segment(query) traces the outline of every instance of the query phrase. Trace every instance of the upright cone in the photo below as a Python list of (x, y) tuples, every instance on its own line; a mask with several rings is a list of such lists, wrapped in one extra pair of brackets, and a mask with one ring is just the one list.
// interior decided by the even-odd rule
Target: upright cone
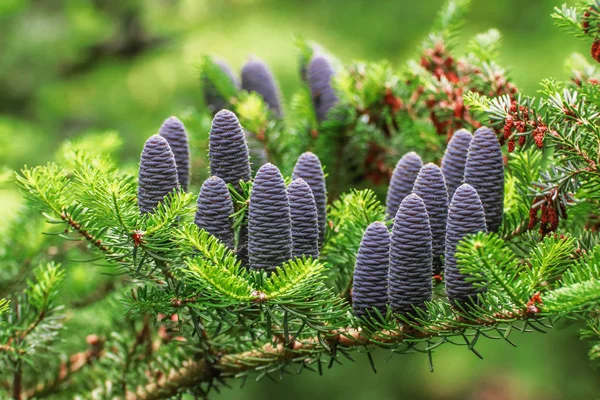
[(232, 224), (231, 216), (234, 212), (233, 204), (226, 183), (219, 177), (214, 176), (209, 178), (203, 183), (198, 197), (197, 206), (197, 211), (195, 217), (195, 224), (200, 228), (205, 230), (217, 238), (231, 249), (234, 249), (234, 234)]
[(476, 190), (471, 186), (467, 184), (462, 184), (456, 191), (450, 203), (447, 224), (445, 255), (445, 271), (446, 291), (448, 299), (454, 304), (458, 304), (468, 302), (476, 296), (480, 291), (473, 287), (471, 283), (466, 281), (466, 277), (459, 270), (455, 256), (457, 245), (465, 236), (479, 232), (486, 231), (485, 215), (481, 201)]
[(441, 169), (433, 163), (428, 163), (421, 168), (414, 185), (413, 192), (423, 200), (427, 210), (433, 240), (432, 245), (434, 272), (439, 273), (442, 267), (442, 256), (444, 256), (446, 228), (446, 224), (448, 209), (448, 198), (447, 189)]
[(389, 264), (390, 244), (390, 236), (387, 227), (382, 222), (374, 222), (367, 227), (358, 250), (354, 272), (352, 299), (354, 312), (357, 317), (363, 317), (368, 315), (368, 311), (378, 310), (384, 317), (386, 314), (386, 306), (388, 299), (388, 288), (387, 277)]
[(317, 208), (311, 188), (303, 179), (299, 178), (290, 183), (287, 189), (290, 205), (290, 209), (292, 229), (293, 257), (309, 256), (314, 258), (318, 258), (319, 254), (318, 240), (319, 236)]
[(308, 67), (308, 84), (310, 88), (312, 101), (318, 121), (321, 122), (327, 119), (327, 115), (330, 109), (337, 104), (338, 98), (332, 85), (332, 80), (334, 76), (334, 70), (327, 58), (322, 55), (316, 55), (311, 60)]
[(411, 194), (402, 201), (395, 218), (391, 239), (389, 276), (389, 302), (392, 309), (397, 313), (404, 315), (414, 313), (414, 309), (423, 307), (425, 301), (430, 301), (432, 297), (432, 236), (426, 207), (422, 199), (417, 194)]
[(210, 170), (211, 175), (220, 177), (228, 184), (238, 185), (240, 180), (247, 181), (251, 180), (251, 171), (249, 159), (249, 152), (244, 133), (235, 114), (228, 110), (222, 110), (217, 113), (213, 119), (209, 139), (209, 148)]
[(275, 79), (269, 67), (262, 61), (258, 59), (251, 58), (244, 66), (242, 70), (242, 88), (249, 92), (254, 92), (258, 93), (273, 112), (278, 116), (282, 116), (282, 109), (280, 97), (280, 92)]
[(249, 203), (248, 226), (248, 253), (250, 267), (254, 269), (264, 269), (271, 272), (276, 268), (292, 257), (292, 236), (290, 207), (284, 180), (278, 168), (271, 164), (265, 164), (258, 171), (255, 177)]
[(473, 137), (471, 133), (464, 129), (460, 129), (454, 133), (446, 148), (441, 164), (442, 171), (445, 178), (448, 190), (449, 199), (452, 198), (455, 191), (464, 181), (464, 170), (469, 146)]
[(166, 139), (174, 155), (177, 166), (178, 179), (179, 183), (183, 190), (187, 191), (189, 185), (190, 175), (190, 156), (188, 136), (183, 124), (176, 116), (171, 116), (164, 121), (159, 131), (159, 135)]
[(327, 220), (326, 215), (327, 194), (324, 173), (320, 160), (316, 155), (310, 152), (304, 152), (298, 159), (293, 171), (293, 179), (301, 178), (311, 187), (317, 208), (319, 225), (319, 245), (323, 243)]
[(390, 220), (394, 218), (403, 199), (411, 193), (417, 176), (422, 166), (422, 159), (414, 152), (409, 152), (400, 159), (396, 165), (392, 175), (388, 189), (386, 201), (387, 215)]
[(179, 187), (177, 176), (177, 167), (174, 155), (166, 139), (158, 135), (152, 135), (146, 142), (143, 149), (140, 160), (138, 188), (138, 202), (141, 213), (150, 213), (166, 196)]
[(477, 129), (470, 144), (465, 167), (464, 181), (476, 190), (481, 200), (485, 212), (487, 228), (489, 232), (497, 232), (502, 222), (503, 210), (504, 186), (504, 171), (502, 151), (500, 145), (494, 132), (490, 129), (486, 127)]

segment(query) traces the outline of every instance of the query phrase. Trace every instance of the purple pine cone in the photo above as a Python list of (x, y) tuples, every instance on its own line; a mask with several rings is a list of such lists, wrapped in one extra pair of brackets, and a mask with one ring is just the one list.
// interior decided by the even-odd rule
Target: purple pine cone
[(258, 59), (251, 58), (244, 66), (241, 73), (242, 81), (242, 88), (249, 92), (254, 92), (258, 93), (273, 112), (279, 117), (282, 115), (282, 110), (280, 98), (280, 92), (274, 77), (268, 66), (262, 61)]
[(326, 214), (327, 194), (324, 174), (320, 160), (316, 155), (310, 152), (304, 152), (298, 159), (293, 171), (292, 178), (294, 179), (302, 178), (311, 188), (315, 201), (317, 207), (319, 227), (319, 246), (323, 243), (327, 221)]
[(389, 185), (386, 201), (387, 214), (389, 219), (393, 219), (396, 215), (399, 207), (403, 199), (411, 193), (413, 189), (414, 183), (422, 166), (422, 159), (414, 152), (409, 152), (402, 157), (395, 166)]
[(281, 265), (292, 257), (292, 234), (290, 210), (290, 205), (283, 177), (277, 167), (269, 163), (262, 166), (258, 171), (255, 177), (249, 203), (248, 226), (248, 251), (250, 267), (254, 269), (265, 269), (272, 272), (276, 267)]
[(146, 142), (143, 149), (140, 160), (138, 188), (138, 202), (141, 213), (149, 213), (169, 194), (174, 190), (179, 188), (177, 173), (177, 167), (174, 155), (166, 139), (158, 135), (152, 135)]
[(474, 137), (470, 144), (465, 167), (465, 172), (464, 181), (474, 187), (480, 198), (485, 212), (486, 220), (486, 224), (489, 232), (497, 232), (502, 222), (503, 210), (504, 186), (504, 169), (502, 152), (500, 145), (494, 132), (490, 129), (486, 127), (481, 127), (475, 131)]
[(429, 218), (433, 242), (432, 247), (434, 272), (439, 273), (442, 267), (442, 257), (444, 253), (445, 243), (447, 212), (448, 214), (448, 196), (444, 177), (440, 168), (432, 163), (428, 163), (421, 168), (414, 185), (413, 192), (422, 199), (426, 207)]
[(481, 201), (477, 192), (470, 184), (463, 184), (456, 190), (449, 207), (447, 226), (445, 254), (445, 269), (446, 291), (449, 300), (453, 303), (457, 303), (468, 302), (470, 298), (474, 298), (480, 291), (472, 286), (472, 284), (466, 281), (464, 275), (460, 273), (455, 255), (458, 244), (465, 236), (479, 232), (486, 231), (485, 215)]
[(441, 162), (441, 166), (447, 185), (449, 198), (451, 199), (457, 187), (464, 183), (464, 170), (469, 146), (473, 137), (473, 135), (468, 131), (464, 129), (460, 129), (454, 133), (448, 144)]
[(426, 207), (422, 199), (417, 194), (411, 194), (402, 201), (395, 218), (391, 239), (389, 278), (389, 303), (394, 311), (403, 315), (413, 313), (415, 307), (423, 307), (425, 301), (430, 301), (432, 297), (432, 236)]
[(310, 88), (312, 100), (318, 121), (321, 122), (327, 119), (327, 115), (330, 109), (338, 103), (338, 98), (332, 85), (332, 80), (335, 74), (333, 68), (327, 59), (323, 55), (318, 55), (312, 58), (308, 67), (308, 83)]
[(367, 315), (367, 310), (374, 308), (378, 310), (384, 317), (386, 314), (386, 306), (388, 299), (388, 290), (387, 286), (390, 248), (390, 236), (387, 227), (382, 222), (374, 222), (368, 226), (363, 236), (356, 258), (354, 273), (352, 298), (354, 312), (357, 317), (362, 317)]
[(235, 114), (228, 110), (222, 110), (217, 113), (213, 119), (210, 133), (209, 144), (210, 172), (212, 176), (217, 176), (224, 180), (227, 184), (232, 184), (237, 186), (240, 180), (247, 181), (251, 180), (251, 171), (249, 159), (249, 152), (244, 133)]
[(234, 247), (234, 234), (230, 217), (234, 212), (233, 204), (229, 192), (227, 185), (221, 178), (214, 176), (209, 178), (203, 183), (198, 197), (197, 206), (197, 211), (195, 217), (195, 224), (200, 228), (205, 230), (217, 238), (232, 250)]
[(315, 200), (311, 188), (303, 179), (299, 178), (291, 182), (287, 189), (290, 205), (290, 209), (292, 229), (293, 257), (309, 256), (316, 259), (319, 255), (318, 239), (319, 235), (317, 210)]
[[(218, 91), (212, 82), (210, 82), (207, 78), (203, 76), (203, 81), (204, 101), (206, 106), (214, 113), (229, 106), (229, 100), (223, 97)], [(222, 60), (217, 59), (213, 59), (213, 62), (221, 69), (223, 73), (227, 75), (236, 88), (239, 88), (239, 83), (235, 75), (229, 65)]]
[(179, 183), (183, 190), (187, 190), (188, 188), (190, 177), (190, 159), (188, 139), (187, 133), (183, 124), (178, 118), (172, 116), (165, 120), (158, 133), (167, 140), (176, 160), (178, 177)]

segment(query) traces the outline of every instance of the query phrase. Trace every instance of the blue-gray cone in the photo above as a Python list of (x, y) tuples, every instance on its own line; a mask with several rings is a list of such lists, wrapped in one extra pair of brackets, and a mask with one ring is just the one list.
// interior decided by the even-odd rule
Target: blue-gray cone
[(327, 58), (322, 55), (316, 55), (311, 60), (308, 67), (308, 84), (310, 88), (312, 101), (318, 121), (321, 122), (327, 119), (327, 115), (330, 109), (338, 103), (338, 98), (332, 85), (332, 80), (335, 74), (334, 70)]
[(302, 178), (311, 187), (317, 208), (319, 225), (319, 246), (323, 243), (327, 220), (326, 214), (327, 194), (324, 173), (320, 160), (316, 155), (310, 152), (304, 152), (298, 159), (293, 171), (292, 178), (295, 179)]
[(292, 257), (292, 237), (290, 205), (284, 180), (278, 168), (271, 164), (265, 164), (258, 171), (255, 177), (250, 198), (248, 218), (248, 253), (250, 267), (254, 269), (264, 269), (271, 272), (276, 268)]
[(197, 211), (195, 215), (195, 224), (200, 228), (205, 230), (217, 238), (232, 250), (234, 247), (234, 232), (233, 232), (231, 216), (234, 212), (233, 204), (229, 192), (227, 185), (221, 178), (214, 176), (209, 178), (203, 183), (198, 197), (197, 206)]
[(179, 183), (183, 190), (187, 190), (188, 188), (190, 177), (190, 157), (188, 137), (187, 133), (183, 124), (178, 118), (172, 116), (165, 120), (160, 129), (158, 134), (166, 139), (175, 157), (177, 167), (178, 179)]
[(414, 183), (422, 166), (422, 159), (414, 152), (409, 152), (402, 157), (398, 162), (395, 167), (389, 184), (386, 201), (387, 216), (390, 220), (394, 218), (403, 199), (411, 193), (413, 189)]
[(368, 226), (364, 234), (357, 254), (354, 272), (352, 298), (353, 302), (353, 309), (356, 316), (361, 317), (367, 316), (369, 310), (376, 309), (384, 316), (386, 315), (386, 306), (388, 299), (388, 290), (387, 286), (390, 248), (390, 236), (387, 227), (382, 222), (374, 222)]
[(274, 77), (268, 66), (262, 61), (258, 59), (251, 58), (244, 66), (241, 73), (242, 81), (242, 89), (243, 89), (249, 92), (255, 92), (260, 95), (272, 111), (278, 116), (282, 116), (282, 110), (280, 98), (280, 92)]
[(291, 182), (287, 189), (290, 205), (290, 210), (292, 230), (293, 257), (309, 256), (316, 259), (319, 255), (318, 239), (319, 235), (318, 222), (318, 217), (316, 205), (312, 191), (310, 187), (303, 179), (299, 178)]
[(413, 192), (422, 199), (426, 207), (429, 218), (433, 242), (432, 247), (434, 272), (439, 273), (442, 267), (442, 257), (444, 253), (445, 246), (446, 224), (448, 209), (448, 195), (444, 177), (440, 168), (436, 165), (432, 163), (428, 163), (421, 168), (414, 185)]
[(465, 167), (465, 172), (464, 181), (474, 187), (478, 194), (482, 202), (486, 218), (486, 224), (489, 232), (497, 232), (502, 222), (503, 210), (504, 186), (504, 173), (503, 158), (501, 148), (494, 131), (486, 127), (482, 127), (477, 129), (470, 144)]
[(473, 137), (473, 135), (468, 131), (464, 129), (460, 129), (454, 133), (446, 148), (441, 164), (442, 171), (445, 177), (449, 197), (451, 199), (457, 187), (464, 183), (464, 170), (469, 146)]
[(240, 180), (247, 181), (251, 180), (251, 171), (249, 159), (249, 152), (244, 133), (235, 114), (228, 110), (221, 110), (213, 118), (209, 139), (210, 174), (221, 178), (228, 184), (232, 184), (237, 187)]
[(158, 135), (152, 135), (145, 143), (140, 160), (138, 188), (138, 205), (142, 213), (150, 213), (166, 196), (179, 187), (177, 175), (177, 167), (174, 155), (166, 139)]
[(402, 202), (395, 217), (391, 240), (389, 275), (389, 302), (392, 309), (397, 313), (404, 315), (414, 313), (414, 308), (422, 308), (425, 301), (430, 301), (432, 297), (432, 236), (426, 207), (422, 199), (417, 194), (409, 194)]
[(474, 300), (476, 296), (482, 290), (474, 288), (472, 284), (466, 281), (466, 277), (459, 271), (455, 255), (457, 246), (461, 239), (468, 235), (486, 231), (485, 215), (481, 201), (477, 192), (473, 187), (467, 184), (463, 184), (456, 190), (449, 207), (446, 237), (445, 260), (445, 270), (446, 292), (448, 298), (453, 304), (469, 302), (471, 298)]

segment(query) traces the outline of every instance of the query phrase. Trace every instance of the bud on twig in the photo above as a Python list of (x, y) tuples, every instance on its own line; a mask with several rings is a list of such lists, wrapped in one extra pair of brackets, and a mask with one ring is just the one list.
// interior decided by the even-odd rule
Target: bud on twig
[(219, 177), (214, 176), (207, 179), (202, 186), (198, 198), (197, 204), (198, 208), (195, 217), (195, 223), (198, 227), (207, 231), (218, 239), (231, 249), (234, 249), (234, 235), (232, 225), (231, 216), (234, 212), (233, 204), (226, 183)]
[(464, 181), (472, 186), (477, 192), (480, 198), (485, 212), (486, 220), (486, 225), (489, 232), (497, 232), (502, 222), (503, 210), (504, 186), (504, 172), (503, 159), (500, 145), (494, 132), (485, 126), (476, 130), (475, 134), (470, 144), (465, 167), (465, 172)]
[(422, 199), (417, 194), (410, 194), (402, 202), (395, 217), (391, 240), (389, 276), (389, 300), (391, 308), (396, 312), (404, 315), (414, 312), (414, 307), (423, 307), (425, 301), (430, 301), (432, 297), (432, 236), (426, 207)]
[(264, 101), (275, 114), (278, 117), (282, 116), (282, 110), (280, 98), (280, 92), (274, 77), (268, 66), (262, 61), (258, 59), (251, 58), (244, 66), (241, 73), (242, 79), (242, 89), (243, 89), (249, 92), (256, 92), (262, 97)]
[(332, 85), (332, 80), (334, 76), (334, 70), (327, 58), (322, 55), (317, 55), (312, 58), (308, 67), (308, 83), (310, 88), (312, 101), (318, 121), (321, 122), (327, 119), (327, 115), (330, 109), (338, 103), (338, 98)]
[(303, 179), (299, 178), (290, 183), (287, 189), (290, 205), (290, 210), (292, 229), (293, 257), (309, 256), (314, 258), (318, 258), (319, 254), (318, 240), (319, 236), (317, 208), (311, 188)]
[(177, 166), (178, 179), (179, 183), (183, 190), (187, 190), (188, 188), (190, 176), (190, 159), (188, 139), (188, 135), (182, 122), (176, 116), (172, 116), (165, 120), (160, 129), (158, 134), (166, 139), (174, 155)]
[(422, 199), (426, 207), (432, 234), (432, 248), (434, 269), (436, 273), (440, 272), (442, 265), (442, 257), (444, 253), (446, 230), (446, 222), (448, 210), (448, 196), (445, 181), (441, 169), (436, 165), (432, 163), (428, 163), (421, 168), (414, 185), (413, 192)]
[(388, 284), (387, 284), (390, 248), (390, 237), (388, 229), (382, 222), (374, 222), (367, 227), (358, 250), (354, 272), (352, 297), (354, 313), (358, 317), (362, 317), (368, 315), (367, 310), (376, 309), (384, 316), (386, 315), (386, 306), (388, 299)]
[(457, 245), (465, 236), (479, 232), (486, 232), (485, 216), (482, 204), (477, 192), (473, 187), (468, 184), (463, 184), (456, 190), (449, 207), (446, 236), (445, 263), (446, 292), (450, 302), (455, 303), (467, 302), (475, 297), (481, 290), (474, 288), (472, 284), (466, 281), (464, 276), (459, 270), (455, 256)]
[(402, 157), (395, 166), (390, 182), (387, 194), (386, 205), (388, 218), (393, 220), (403, 199), (411, 193), (413, 189), (414, 183), (422, 166), (422, 159), (414, 152), (409, 152)]
[(141, 213), (149, 213), (170, 193), (179, 187), (177, 176), (177, 167), (174, 155), (166, 139), (158, 135), (152, 135), (146, 142), (143, 149), (140, 160), (138, 190), (138, 202)]
[(451, 199), (457, 187), (464, 183), (464, 170), (469, 146), (473, 137), (471, 133), (464, 129), (460, 129), (454, 133), (447, 145), (441, 164), (441, 168), (446, 182), (449, 197)]
[(270, 163), (262, 166), (258, 171), (255, 177), (250, 198), (248, 220), (248, 251), (250, 267), (256, 269), (265, 269), (270, 272), (292, 257), (292, 241), (290, 207), (284, 180), (278, 168)]
[(232, 184), (237, 186), (240, 180), (247, 181), (251, 180), (251, 173), (248, 148), (243, 130), (235, 114), (228, 110), (222, 110), (217, 113), (213, 119), (209, 139), (210, 172), (212, 176), (217, 176), (224, 180), (227, 184)]
[(314, 196), (318, 214), (319, 230), (319, 246), (323, 243), (326, 226), (326, 212), (327, 194), (324, 174), (320, 160), (316, 155), (310, 152), (304, 152), (298, 159), (293, 171), (292, 178), (295, 179), (302, 178), (310, 187)]

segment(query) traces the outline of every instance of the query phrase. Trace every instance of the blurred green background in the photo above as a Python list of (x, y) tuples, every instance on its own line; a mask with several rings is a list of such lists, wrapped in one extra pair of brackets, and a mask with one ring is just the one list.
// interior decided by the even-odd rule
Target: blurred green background
[[(294, 32), (320, 43), (343, 61), (387, 58), (397, 66), (416, 56), (417, 47), (429, 28), (443, 0), (403, 1), (310, 0), (296, 1), (250, 0), (209, 1), (205, 0), (85, 1), (81, 0), (0, 0), (0, 164), (13, 169), (47, 162), (62, 140), (90, 131), (116, 130), (124, 137), (123, 161), (135, 163), (145, 139), (157, 131), (163, 120), (171, 115), (191, 115), (200, 102), (196, 63), (204, 52), (225, 58), (237, 72), (250, 55), (262, 58), (273, 68), (287, 102), (298, 84), (297, 53), (292, 42)], [(587, 362), (587, 344), (578, 340), (578, 327), (567, 327), (548, 334), (515, 334), (516, 349), (501, 341), (482, 340), (479, 348), (483, 361), (463, 347), (446, 346), (434, 354), (435, 373), (430, 374), (425, 354), (396, 356), (386, 363), (387, 354), (376, 354), (377, 375), (372, 373), (366, 355), (357, 354), (357, 361), (325, 371), (323, 378), (308, 372), (299, 377), (290, 375), (280, 385), (269, 381), (247, 382), (243, 389), (224, 390), (217, 399), (401, 399), (592, 399), (600, 392), (598, 375)], [(565, 80), (564, 59), (574, 51), (589, 54), (589, 43), (571, 38), (554, 27), (549, 16), (559, 0), (474, 0), (460, 40), (461, 44), (474, 34), (495, 27), (503, 33), (502, 65), (508, 66), (520, 91), (534, 95), (540, 79), (551, 76)], [(0, 222), (8, 217), (19, 204), (19, 195), (9, 183), (0, 188)], [(193, 148), (195, 157), (205, 156), (206, 148)], [(203, 138), (208, 133), (191, 131), (192, 136)]]

